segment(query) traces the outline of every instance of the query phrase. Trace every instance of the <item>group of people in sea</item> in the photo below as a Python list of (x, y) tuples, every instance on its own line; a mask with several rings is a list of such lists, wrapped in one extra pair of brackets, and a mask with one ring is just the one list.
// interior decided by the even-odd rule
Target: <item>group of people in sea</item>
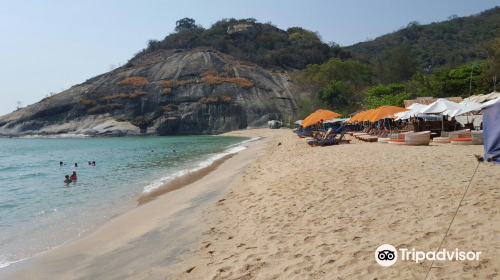
[[(77, 180), (77, 175), (76, 170), (73, 170), (72, 175), (65, 175), (64, 183), (70, 183)], [(94, 161), (88, 161), (88, 165), (91, 166), (96, 166), (96, 162)], [(64, 162), (60, 161), (60, 166), (61, 166), (65, 165)], [(74, 167), (78, 167), (78, 163), (75, 162), (74, 165)]]

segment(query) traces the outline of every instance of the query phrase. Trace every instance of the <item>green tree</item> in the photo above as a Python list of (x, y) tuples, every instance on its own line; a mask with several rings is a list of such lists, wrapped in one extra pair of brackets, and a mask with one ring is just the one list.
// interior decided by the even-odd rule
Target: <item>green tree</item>
[(411, 78), (416, 72), (417, 68), (417, 61), (415, 57), (409, 47), (405, 46), (398, 46), (386, 53), (381, 55), (375, 59), (374, 66), (375, 73), (378, 78), (384, 83), (397, 83), (404, 82)]
[(411, 93), (404, 92), (406, 86), (402, 84), (390, 84), (388, 85), (379, 85), (372, 88), (366, 92), (366, 98), (363, 103), (364, 107), (368, 109), (376, 108), (384, 105), (388, 105), (404, 107), (404, 100), (410, 99)]
[(198, 27), (194, 19), (188, 18), (187, 17), (176, 21), (176, 26), (174, 30), (177, 32), (181, 32), (182, 31), (195, 29)]
[(296, 119), (302, 120), (304, 119), (312, 113), (319, 109), (325, 108), (325, 104), (324, 104), (320, 101), (321, 100), (308, 98), (307, 97), (302, 99), (297, 103), (297, 106)]
[(317, 32), (313, 32), (305, 29), (299, 28), (290, 28), (287, 30), (293, 30), (289, 37), (290, 41), (293, 43), (298, 45), (303, 48), (312, 48), (319, 45), (323, 44)]
[(485, 64), (485, 70), (484, 74), (486, 80), (491, 81), (491, 84), (493, 84), (495, 89), (497, 84), (500, 83), (500, 38), (498, 38), (484, 45), (484, 49), (485, 49), (488, 55), (488, 59)]
[(298, 83), (312, 84), (324, 88), (332, 81), (339, 81), (351, 84), (356, 89), (363, 88), (371, 83), (372, 71), (370, 67), (368, 66), (352, 60), (343, 61), (338, 58), (332, 58), (326, 63), (320, 65), (316, 64), (307, 66), (304, 70), (294, 75), (295, 78)]
[(484, 63), (473, 66), (472, 62), (453, 69), (442, 69), (433, 73), (432, 75), (425, 76), (420, 72), (415, 75), (410, 83), (410, 87), (416, 88), (416, 94), (423, 97), (427, 96), (440, 98), (445, 97), (469, 97), (470, 85), (472, 88), (471, 95), (484, 93), (489, 90), (489, 85), (485, 83), (485, 79), (482, 74), (484, 66)]
[(349, 106), (348, 98), (352, 93), (348, 87), (347, 89), (342, 81), (331, 81), (326, 89), (321, 90), (316, 93), (316, 98), (320, 100), (332, 108), (337, 112), (345, 113), (345, 109)]

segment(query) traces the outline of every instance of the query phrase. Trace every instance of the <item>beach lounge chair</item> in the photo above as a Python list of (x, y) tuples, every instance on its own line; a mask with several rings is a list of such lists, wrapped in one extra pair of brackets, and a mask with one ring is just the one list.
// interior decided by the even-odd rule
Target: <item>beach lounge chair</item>
[(297, 134), (300, 138), (302, 138), (312, 135), (312, 129), (313, 128), (309, 127), (307, 128), (302, 131), (297, 131), (296, 135)]
[(346, 143), (346, 144), (350, 143), (350, 140), (344, 139), (344, 131), (341, 131), (339, 139), (335, 138), (323, 140), (319, 140), (317, 144), (317, 146), (323, 146), (338, 145), (342, 143)]
[(472, 133), (470, 132), (461, 132), (457, 133), (450, 133), (450, 141), (452, 145), (472, 145), (473, 143)]
[(389, 144), (398, 145), (429, 145), (430, 141), (430, 131), (425, 131), (423, 132), (410, 132), (402, 133), (398, 134), (398, 138), (396, 139), (391, 139), (389, 140)]
[(473, 145), (482, 145), (484, 144), (484, 140), (483, 131), (473, 131), (471, 132), (472, 136), (472, 139)]
[(433, 143), (440, 144), (446, 144), (450, 143), (450, 138), (448, 137), (436, 137), (433, 139)]
[(343, 132), (343, 128), (341, 127), (339, 127), (335, 129), (329, 128), (328, 130), (324, 135), (318, 136), (318, 138), (317, 139), (309, 140), (307, 143), (312, 146), (316, 146), (318, 142), (319, 141), (323, 140), (334, 139), (339, 133)]

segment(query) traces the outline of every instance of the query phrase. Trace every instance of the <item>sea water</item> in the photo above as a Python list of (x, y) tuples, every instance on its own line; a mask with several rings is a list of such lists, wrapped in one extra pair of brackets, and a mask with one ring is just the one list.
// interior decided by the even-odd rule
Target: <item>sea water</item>
[[(223, 156), (243, 150), (249, 139), (238, 137), (189, 136), (175, 137), (131, 137), (109, 138), (53, 139), (0, 139), (0, 269), (14, 263), (37, 255), (57, 247), (77, 237), (110, 218), (135, 207), (139, 196), (160, 187), (164, 182), (210, 165)], [(78, 181), (67, 184), (63, 182), (65, 175), (71, 175), (72, 171), (77, 171)], [(88, 165), (89, 161), (96, 161), (96, 166)]]

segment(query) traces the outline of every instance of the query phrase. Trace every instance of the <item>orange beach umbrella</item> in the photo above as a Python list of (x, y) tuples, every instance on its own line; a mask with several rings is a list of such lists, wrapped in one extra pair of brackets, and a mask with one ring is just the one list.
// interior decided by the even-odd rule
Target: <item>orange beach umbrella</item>
[(381, 106), (381, 107), (374, 109), (370, 114), (366, 115), (364, 115), (364, 121), (366, 121), (375, 122), (379, 120), (387, 117), (394, 114), (405, 111), (409, 111), (410, 110), (405, 108), (394, 106)]
[(307, 127), (314, 124), (318, 123), (318, 122), (330, 120), (335, 118), (341, 116), (341, 115), (335, 112), (328, 110), (324, 110), (320, 109), (318, 110), (307, 117), (305, 118), (301, 124), (302, 127)]
[(370, 109), (359, 113), (352, 117), (349, 121), (349, 123), (354, 123), (356, 121), (363, 121), (364, 117), (365, 116), (370, 114), (374, 109)]

